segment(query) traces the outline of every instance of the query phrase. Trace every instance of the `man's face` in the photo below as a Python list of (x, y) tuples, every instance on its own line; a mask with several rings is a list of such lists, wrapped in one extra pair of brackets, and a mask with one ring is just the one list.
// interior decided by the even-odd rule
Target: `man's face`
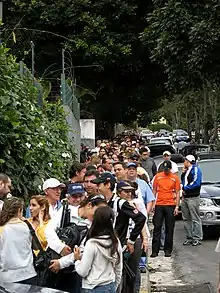
[(50, 202), (55, 202), (59, 200), (60, 200), (61, 190), (60, 186), (53, 188), (47, 188), (45, 191), (46, 196), (52, 201)]
[(0, 183), (0, 199), (2, 199), (7, 196), (8, 192), (9, 194), (11, 190), (11, 181), (9, 178), (8, 182), (5, 182), (5, 184), (2, 180)]
[(83, 194), (77, 194), (73, 195), (72, 196), (70, 195), (68, 199), (69, 204), (73, 206), (79, 206), (81, 202), (85, 199), (85, 195)]
[(170, 156), (166, 154), (163, 156), (163, 157), (165, 161), (170, 161), (171, 160), (171, 156)]
[(136, 177), (137, 175), (137, 169), (134, 167), (129, 167), (127, 170), (128, 177)]
[(191, 165), (189, 161), (187, 160), (185, 160), (184, 163), (184, 167), (188, 169)]
[(105, 195), (106, 193), (107, 192), (108, 192), (110, 187), (110, 183), (104, 184), (106, 183), (101, 183), (99, 184), (98, 185), (98, 190), (100, 193), (101, 194)]
[(75, 173), (77, 174), (77, 181), (79, 182), (83, 182), (84, 177), (86, 172), (86, 168), (83, 169), (79, 172)]
[(112, 161), (109, 159), (107, 159), (104, 165), (105, 169), (105, 170), (110, 171), (112, 171)]
[(127, 173), (126, 168), (125, 170), (121, 164), (116, 164), (114, 167), (115, 177), (116, 175), (117, 180), (123, 180), (126, 176), (126, 171)]
[(149, 152), (145, 151), (147, 152), (143, 152), (141, 156), (143, 160), (146, 160), (149, 156)]
[(111, 145), (110, 147), (110, 143), (106, 143), (106, 149), (110, 149)]
[(85, 177), (84, 182), (84, 186), (86, 190), (86, 191), (88, 194), (89, 195), (97, 193), (98, 189), (98, 185), (94, 183), (91, 183), (93, 182), (91, 181), (96, 179), (96, 176), (94, 175), (89, 176)]

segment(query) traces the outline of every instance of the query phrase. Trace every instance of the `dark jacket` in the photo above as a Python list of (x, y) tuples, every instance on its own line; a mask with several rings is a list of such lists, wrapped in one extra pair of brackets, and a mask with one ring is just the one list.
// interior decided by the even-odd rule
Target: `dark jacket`
[(125, 200), (121, 199), (117, 196), (113, 196), (108, 203), (108, 204), (113, 210), (115, 214), (116, 218), (115, 217), (114, 227), (116, 231), (122, 245), (122, 246), (126, 244), (127, 240), (127, 234), (129, 226), (129, 220), (132, 219), (135, 224), (135, 225), (129, 236), (129, 240), (132, 242), (135, 242), (137, 238), (141, 233), (146, 221), (146, 217), (140, 212), (133, 207)]
[[(185, 193), (184, 196), (185, 198), (196, 197), (200, 195), (200, 192), (202, 180), (202, 175), (201, 171), (197, 165), (195, 164), (193, 164), (189, 174), (187, 171), (182, 173), (181, 178), (183, 189)], [(185, 180), (186, 176), (187, 176), (187, 180)], [(188, 177), (187, 174), (188, 173)]]

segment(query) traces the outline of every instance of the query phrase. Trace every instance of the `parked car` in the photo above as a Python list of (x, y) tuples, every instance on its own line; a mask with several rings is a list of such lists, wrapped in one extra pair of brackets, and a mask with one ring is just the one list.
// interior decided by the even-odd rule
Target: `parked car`
[(44, 288), (36, 286), (27, 285), (16, 283), (1, 283), (0, 281), (0, 293), (65, 293), (64, 291), (51, 289), (49, 288)]
[(190, 144), (181, 149), (180, 153), (185, 157), (190, 154), (194, 155), (197, 159), (198, 157), (198, 153), (200, 154), (204, 152), (207, 152), (205, 153), (215, 150), (214, 146), (206, 144)]
[(214, 226), (220, 226), (220, 172), (219, 174), (220, 166), (220, 159), (207, 159), (205, 160), (198, 161), (198, 165), (202, 172), (202, 186), (200, 196), (200, 216), (202, 220), (203, 227)]
[(150, 141), (150, 143), (155, 143), (153, 144), (162, 143), (168, 144), (171, 145), (175, 150), (175, 146), (172, 138), (170, 137), (154, 137), (156, 138), (151, 138)]
[(167, 144), (163, 142), (164, 143), (160, 143), (154, 144), (155, 143), (150, 143), (146, 146), (148, 146), (150, 150), (150, 155), (151, 157), (155, 157), (163, 154), (164, 151), (168, 151), (172, 154), (175, 154), (176, 152), (175, 148), (169, 144)]
[(147, 140), (150, 140), (154, 135), (154, 134), (151, 130), (147, 129), (143, 129), (142, 131), (141, 129), (140, 136), (142, 138), (143, 140), (143, 138)]
[(198, 161), (210, 159), (220, 159), (220, 152), (201, 152), (203, 153), (198, 153)]
[(177, 130), (173, 130), (173, 138), (175, 138), (176, 142), (184, 141), (187, 142), (191, 139), (190, 138), (188, 134), (185, 130), (179, 129), (175, 129)]

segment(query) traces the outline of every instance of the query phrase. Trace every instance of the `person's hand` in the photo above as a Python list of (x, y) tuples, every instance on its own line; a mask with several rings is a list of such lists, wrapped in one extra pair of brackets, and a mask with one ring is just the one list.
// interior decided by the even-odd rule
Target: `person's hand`
[(179, 212), (179, 208), (177, 207), (175, 207), (174, 212), (174, 216), (178, 216)]
[(220, 293), (220, 282), (217, 289), (217, 293)]
[(39, 215), (38, 216), (40, 225), (43, 225), (44, 221), (43, 218), (44, 220), (44, 210), (40, 210)]
[(60, 254), (62, 255), (60, 256), (65, 256), (71, 253), (72, 251), (70, 247), (66, 245), (65, 246), (62, 250)]
[(50, 264), (51, 263), (51, 265), (49, 267), (50, 270), (54, 273), (58, 273), (60, 270), (60, 264), (58, 260), (51, 260)]
[(134, 251), (134, 245), (128, 242), (127, 243), (127, 249), (131, 255)]
[(142, 244), (142, 248), (146, 254), (147, 250), (148, 252), (148, 240), (144, 238)]
[(74, 259), (77, 260), (81, 260), (81, 253), (80, 248), (76, 246), (74, 249)]

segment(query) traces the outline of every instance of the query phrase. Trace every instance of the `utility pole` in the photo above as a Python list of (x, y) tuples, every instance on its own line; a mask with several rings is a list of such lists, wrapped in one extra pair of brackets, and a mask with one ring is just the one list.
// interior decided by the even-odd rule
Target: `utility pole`
[(3, 3), (4, 2), (0, 1), (0, 22), (4, 21), (3, 20)]
[(65, 49), (62, 49), (62, 74), (65, 74)]
[(34, 44), (32, 40), (31, 42), (31, 52), (32, 60), (31, 65), (32, 63), (31, 69), (32, 67), (32, 73), (34, 79), (35, 71), (35, 57)]

